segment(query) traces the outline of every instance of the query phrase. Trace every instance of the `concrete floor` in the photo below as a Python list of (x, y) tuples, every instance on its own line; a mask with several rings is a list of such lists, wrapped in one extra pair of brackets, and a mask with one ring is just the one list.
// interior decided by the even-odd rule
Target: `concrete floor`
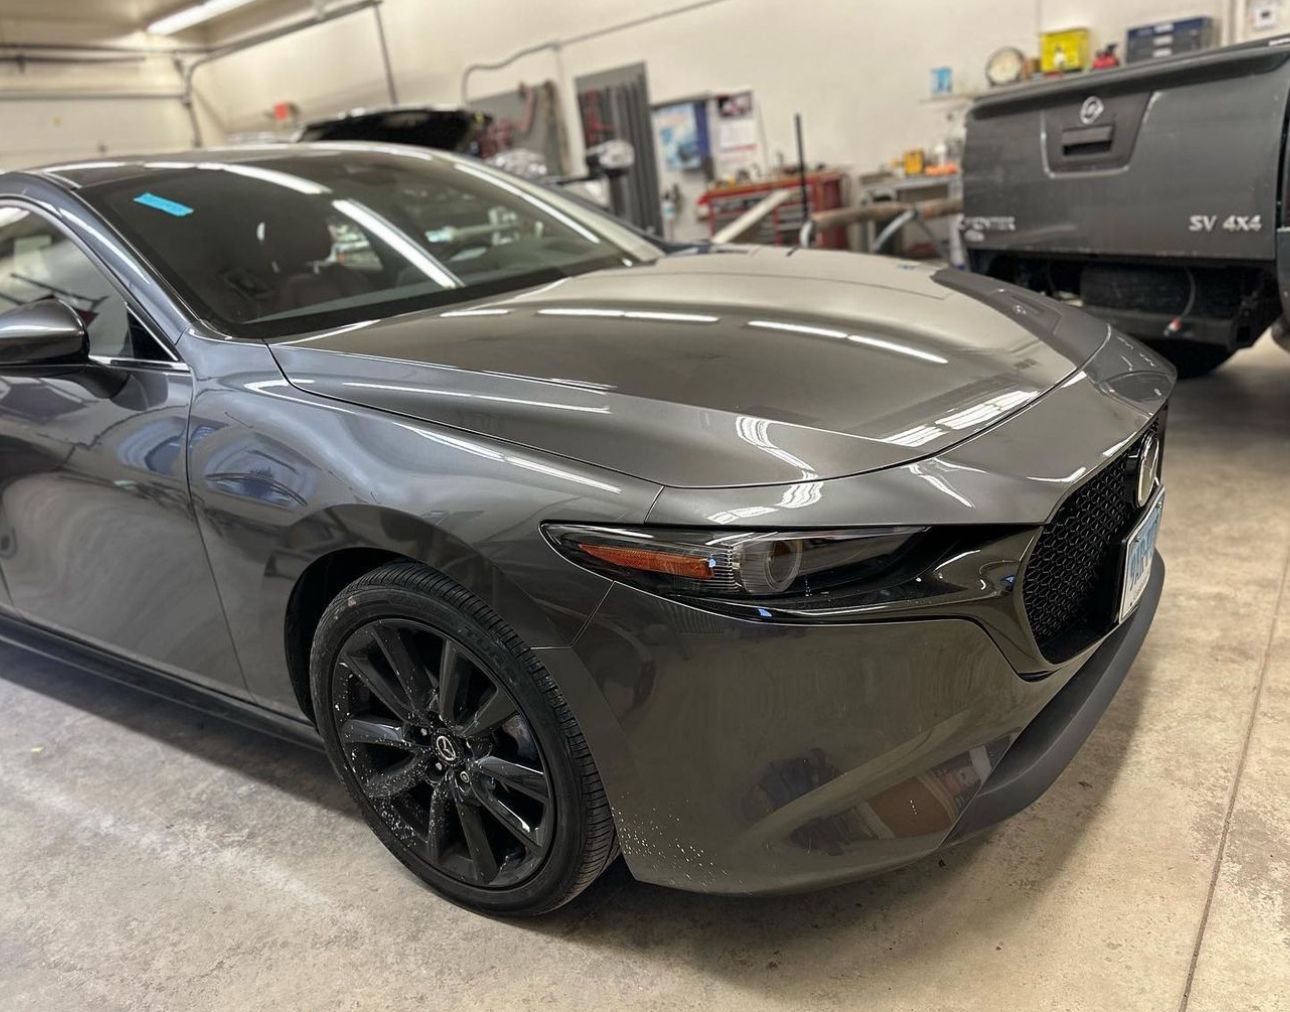
[(538, 923), (503, 924), (462, 912), (419, 888), (358, 821), (323, 757), (12, 650), (0, 651), (0, 1005), (6, 1009), (149, 1008), (769, 1008), (1290, 1010), (1290, 815), (1285, 804), (1290, 763), (1290, 597), (1284, 594), (1290, 551), (1290, 355), (1263, 345), (1176, 395), (1165, 465), (1170, 497), (1161, 541), (1170, 574), (1157, 620), (1139, 661), (1100, 726), (1052, 790), (1032, 808), (983, 839), (876, 880), (806, 896), (772, 900), (734, 900), (682, 894), (634, 883), (619, 864), (575, 904)]

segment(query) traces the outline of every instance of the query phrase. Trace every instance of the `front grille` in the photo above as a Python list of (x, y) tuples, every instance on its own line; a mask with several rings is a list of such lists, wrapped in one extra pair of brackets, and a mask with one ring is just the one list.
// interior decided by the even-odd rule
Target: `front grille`
[(1069, 495), (1038, 539), (1027, 562), (1022, 581), (1022, 599), (1034, 638), (1045, 658), (1056, 664), (1068, 659), (1109, 630), (1115, 622), (1119, 599), (1122, 542), (1142, 513), (1135, 503), (1137, 455), (1147, 434), (1160, 431), (1159, 419), (1116, 459)]

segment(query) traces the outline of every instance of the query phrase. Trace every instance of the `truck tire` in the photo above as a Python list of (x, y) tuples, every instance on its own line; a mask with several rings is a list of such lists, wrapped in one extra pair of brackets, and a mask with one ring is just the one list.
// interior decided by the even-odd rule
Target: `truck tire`
[(1180, 379), (1187, 379), (1201, 377), (1213, 371), (1229, 359), (1235, 352), (1222, 346), (1194, 341), (1172, 340), (1174, 341), (1150, 341), (1146, 342), (1151, 348), (1164, 356), (1176, 367)]

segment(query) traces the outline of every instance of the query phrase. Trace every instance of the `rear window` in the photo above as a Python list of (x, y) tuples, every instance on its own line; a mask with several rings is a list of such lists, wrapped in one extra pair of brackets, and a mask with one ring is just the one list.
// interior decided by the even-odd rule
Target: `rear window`
[(632, 265), (657, 258), (660, 250), (617, 223), (546, 189), (466, 159), (443, 154), (338, 145), (334, 147), (285, 149), (248, 161), (147, 162), (143, 174), (83, 191), (104, 217), (119, 230), (197, 315), (236, 336), (266, 337), (298, 333), (511, 291), (609, 266)]
[(463, 110), (406, 109), (386, 111), (343, 117), (307, 125), (297, 139), (301, 141), (369, 141), (404, 144), (439, 150), (476, 153), (477, 139), (488, 123), (488, 117)]

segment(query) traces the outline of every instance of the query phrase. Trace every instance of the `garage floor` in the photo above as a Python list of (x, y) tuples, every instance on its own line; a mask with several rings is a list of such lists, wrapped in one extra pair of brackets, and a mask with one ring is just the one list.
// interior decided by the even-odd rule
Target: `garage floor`
[(1031, 809), (983, 839), (879, 879), (816, 894), (773, 900), (734, 900), (682, 894), (634, 883), (618, 865), (576, 903), (543, 922), (495, 923), (438, 901), (383, 851), (357, 818), (321, 756), (12, 650), (0, 650), (0, 1005), (6, 1008), (559, 1008), (642, 1007), (835, 1008), (1290, 1009), (1290, 594), (1290, 356), (1268, 344), (1179, 391), (1172, 416), (1166, 470), (1169, 493), (1162, 547), (1170, 568), (1165, 597), (1145, 650), (1102, 724), (1052, 790)]

